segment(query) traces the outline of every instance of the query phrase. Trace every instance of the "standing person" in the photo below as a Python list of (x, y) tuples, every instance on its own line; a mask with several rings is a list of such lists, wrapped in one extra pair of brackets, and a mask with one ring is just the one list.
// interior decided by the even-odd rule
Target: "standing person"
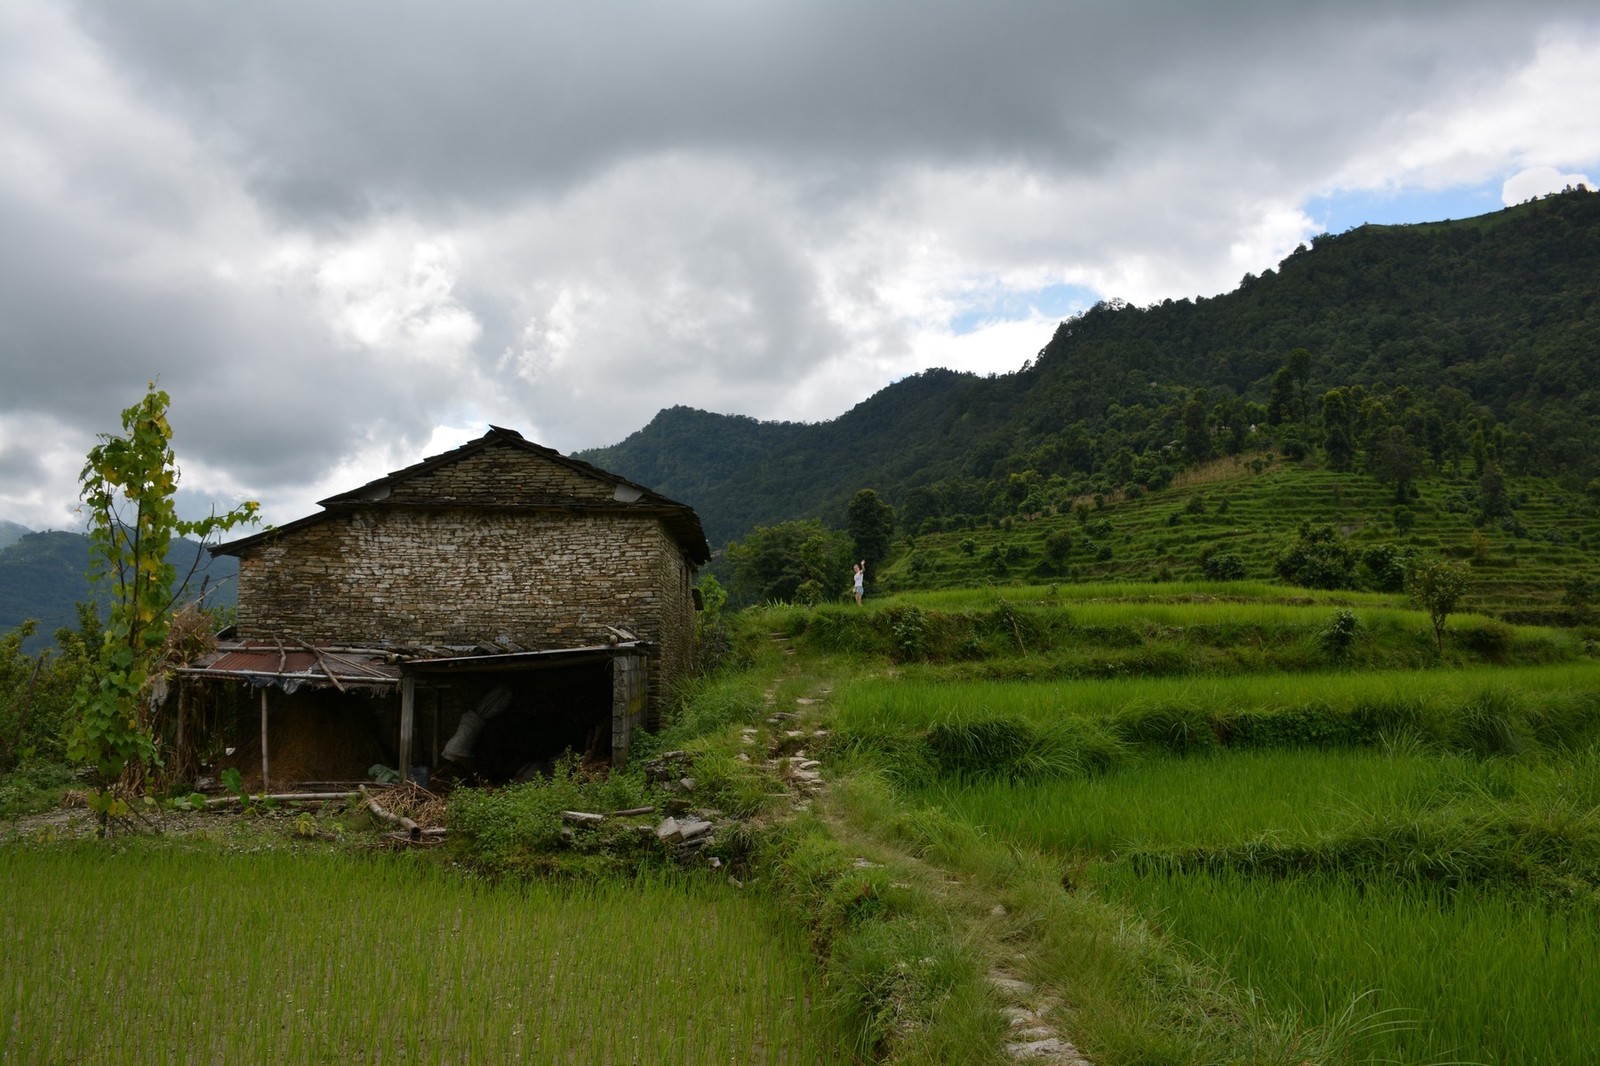
[(855, 564), (853, 575), (853, 593), (857, 606), (862, 603), (864, 591), (864, 575), (865, 561), (864, 559)]

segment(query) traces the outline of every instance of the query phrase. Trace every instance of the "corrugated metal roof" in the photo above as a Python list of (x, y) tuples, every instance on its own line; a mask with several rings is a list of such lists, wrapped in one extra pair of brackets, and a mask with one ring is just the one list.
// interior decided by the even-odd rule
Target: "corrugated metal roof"
[(396, 686), (407, 672), (492, 670), (547, 665), (557, 665), (643, 652), (647, 644), (640, 641), (556, 649), (503, 651), (491, 643), (473, 648), (412, 648), (404, 650), (356, 648), (305, 643), (293, 646), (263, 641), (231, 641), (220, 643), (215, 651), (179, 669), (178, 673), (197, 678), (231, 678), (245, 680), (257, 685), (275, 685), (292, 690), (304, 685)]
[(284, 681), (318, 684), (396, 685), (402, 677), (401, 667), (382, 651), (312, 646), (289, 647), (261, 642), (229, 642), (219, 645), (216, 651), (193, 662), (178, 672), (192, 676), (246, 678), (263, 684)]

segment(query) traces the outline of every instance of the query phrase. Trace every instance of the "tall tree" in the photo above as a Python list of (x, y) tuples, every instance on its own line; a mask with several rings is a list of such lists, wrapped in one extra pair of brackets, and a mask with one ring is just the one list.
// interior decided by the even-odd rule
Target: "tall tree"
[(868, 580), (873, 581), (878, 567), (886, 560), (896, 523), (894, 508), (882, 500), (872, 488), (862, 488), (852, 498), (847, 511), (847, 531), (852, 541), (855, 557), (868, 563)]
[(730, 544), (727, 553), (733, 569), (733, 591), (742, 603), (763, 602), (817, 602), (846, 589), (850, 564), (846, 536), (813, 519), (793, 521), (755, 528), (743, 541)]
[(169, 396), (151, 383), (143, 400), (122, 412), (123, 436), (101, 434), (101, 443), (90, 450), (80, 476), (82, 497), (89, 510), (93, 580), (109, 589), (109, 614), (93, 675), (78, 691), (78, 718), (68, 740), (68, 757), (92, 764), (98, 776), (94, 803), (104, 834), (112, 814), (126, 813), (126, 805), (115, 793), (115, 786), (127, 771), (160, 763), (161, 756), (152, 698), (165, 684), (157, 666), (172, 623), (175, 572), (166, 555), (174, 537), (193, 536), (203, 544), (223, 531), (253, 520), (259, 505), (252, 500), (228, 512), (193, 521), (179, 519), (174, 499), (180, 474), (170, 445), (171, 429), (166, 416)]
[(1394, 488), (1396, 503), (1409, 502), (1412, 483), (1424, 470), (1425, 452), (1411, 441), (1401, 426), (1391, 425), (1376, 439), (1369, 452), (1367, 462), (1368, 470), (1381, 482)]
[(1303, 347), (1297, 347), (1287, 354), (1285, 365), (1293, 386), (1293, 405), (1296, 419), (1303, 422), (1308, 418), (1308, 401), (1307, 397), (1310, 367), (1312, 355), (1310, 351)]
[(1322, 396), (1321, 411), (1323, 426), (1323, 446), (1329, 468), (1335, 471), (1347, 472), (1353, 469), (1355, 449), (1352, 437), (1351, 415), (1343, 389), (1331, 389)]
[(1199, 463), (1212, 458), (1214, 452), (1208, 420), (1208, 409), (1204, 390), (1200, 390), (1185, 405), (1182, 416), (1183, 433), (1182, 438), (1184, 450), (1191, 462)]
[(1267, 421), (1270, 426), (1276, 427), (1294, 420), (1294, 384), (1292, 375), (1288, 367), (1284, 366), (1277, 371), (1273, 378), (1267, 406)]

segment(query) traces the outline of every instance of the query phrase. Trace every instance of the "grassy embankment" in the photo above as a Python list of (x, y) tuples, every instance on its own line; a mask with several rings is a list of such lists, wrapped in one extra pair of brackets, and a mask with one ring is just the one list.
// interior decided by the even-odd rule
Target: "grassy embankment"
[[(1431, 649), (1427, 619), (1384, 597), (1317, 597), (1234, 584), (1225, 590), (1143, 587), (1102, 588), (907, 595), (866, 610), (770, 608), (745, 617), (752, 629), (784, 634), (790, 670), (831, 691), (826, 719), (837, 784), (822, 811), (763, 842), (779, 888), (812, 919), (831, 981), (852, 972), (868, 1007), (851, 1017), (860, 1044), (894, 1061), (991, 1061), (998, 1029), (984, 1020), (982, 974), (1005, 969), (1034, 981), (1055, 1022), (1098, 1062), (1584, 1062), (1597, 1037), (1591, 1004), (1600, 1000), (1594, 922), (1600, 914), (1600, 674), (1573, 632), (1452, 618), (1442, 656)], [(709, 685), (704, 698), (727, 706), (751, 697), (752, 677), (781, 668), (757, 655), (755, 673)], [(1350, 604), (1359, 626), (1346, 642), (1327, 636), (1334, 603)], [(916, 973), (917, 958), (943, 959), (937, 981)]]

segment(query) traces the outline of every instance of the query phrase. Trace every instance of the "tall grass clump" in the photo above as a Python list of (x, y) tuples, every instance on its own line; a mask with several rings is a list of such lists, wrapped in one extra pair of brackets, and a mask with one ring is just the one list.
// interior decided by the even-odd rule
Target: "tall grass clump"
[(1028, 780), (1103, 772), (1125, 756), (1119, 741), (1098, 723), (1081, 719), (1064, 718), (1039, 726), (1015, 717), (963, 717), (938, 723), (928, 730), (925, 738), (933, 765), (944, 775), (976, 779), (992, 778)]
[(642, 778), (626, 774), (588, 775), (573, 758), (559, 761), (550, 777), (497, 789), (457, 789), (450, 798), (448, 809), (452, 848), (462, 862), (493, 876), (529, 877), (538, 875), (587, 876), (617, 872), (659, 861), (665, 856), (652, 837), (639, 834), (626, 822), (611, 819), (585, 834), (581, 843), (566, 839), (560, 811), (575, 810), (603, 813), (651, 805), (653, 800)]

